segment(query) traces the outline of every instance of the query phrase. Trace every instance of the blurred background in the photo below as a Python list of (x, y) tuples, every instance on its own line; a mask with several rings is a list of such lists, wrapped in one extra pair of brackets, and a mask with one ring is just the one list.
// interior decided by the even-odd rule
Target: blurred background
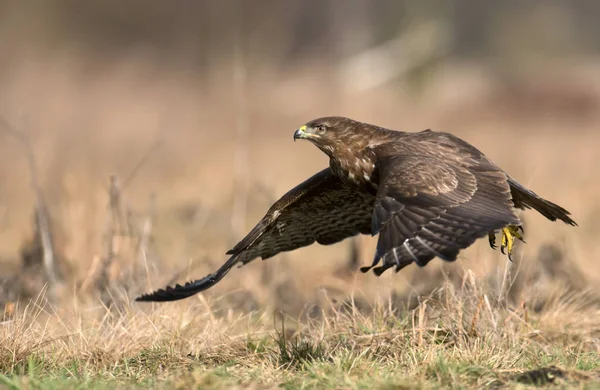
[[(550, 222), (532, 211), (524, 214), (527, 245), (520, 244), (513, 264), (482, 239), (452, 265), (436, 260), (423, 270), (414, 266), (379, 278), (355, 270), (372, 260), (375, 238), (353, 238), (331, 247), (313, 246), (233, 270), (222, 283), (205, 293), (178, 304), (193, 304), (207, 296), (225, 309), (253, 310), (278, 309), (297, 315), (347, 300), (352, 294), (367, 304), (377, 296), (405, 306), (449, 278), (459, 283), (467, 270), (488, 281), (492, 287), (509, 289), (511, 303), (541, 305), (556, 291), (593, 291), (599, 284), (600, 153), (600, 2), (588, 0), (483, 2), (478, 0), (415, 1), (395, 0), (203, 1), (114, 0), (4, 1), (0, 2), (0, 303), (8, 310), (17, 300), (35, 297), (45, 286), (56, 305), (74, 298), (96, 302), (129, 301), (140, 293), (202, 276), (226, 261), (225, 252), (247, 233), (281, 195), (328, 164), (326, 156), (308, 143), (292, 143), (292, 131), (309, 120), (325, 115), (340, 115), (394, 129), (416, 132), (427, 128), (451, 132), (474, 144), (524, 185), (571, 211), (579, 227)], [(548, 293), (525, 294), (541, 287)]]

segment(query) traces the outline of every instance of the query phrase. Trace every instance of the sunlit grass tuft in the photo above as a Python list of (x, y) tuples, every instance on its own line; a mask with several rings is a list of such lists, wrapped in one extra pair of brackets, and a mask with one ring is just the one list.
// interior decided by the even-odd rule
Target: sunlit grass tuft
[(319, 318), (296, 321), (284, 315), (273, 317), (247, 314), (224, 318), (215, 317), (197, 300), (190, 300), (187, 304), (144, 306), (130, 305), (117, 312), (55, 311), (40, 298), (0, 324), (0, 383), (10, 388), (39, 388), (139, 386), (171, 388), (244, 386), (254, 383), (263, 386), (353, 388), (429, 387), (450, 388), (516, 385), (527, 381), (579, 385), (596, 381), (600, 370), (600, 313), (598, 307), (586, 303), (586, 295), (568, 296), (539, 313), (529, 312), (526, 305), (514, 308), (493, 303), (487, 290), (473, 276), (466, 276), (461, 288), (448, 283), (427, 297), (413, 310), (390, 310), (387, 302), (375, 302), (369, 311), (348, 310), (333, 306)]

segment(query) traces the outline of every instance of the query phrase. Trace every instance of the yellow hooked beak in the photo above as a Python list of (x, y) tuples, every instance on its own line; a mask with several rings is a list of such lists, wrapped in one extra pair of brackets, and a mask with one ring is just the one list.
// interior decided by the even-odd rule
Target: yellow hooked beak
[(294, 142), (297, 138), (298, 139), (306, 138), (308, 135), (306, 132), (307, 126), (305, 125), (303, 125), (294, 132)]

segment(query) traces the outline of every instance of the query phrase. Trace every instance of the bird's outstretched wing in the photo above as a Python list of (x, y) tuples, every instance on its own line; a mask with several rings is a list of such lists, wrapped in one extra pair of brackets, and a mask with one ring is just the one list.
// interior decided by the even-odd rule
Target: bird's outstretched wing
[(172, 287), (167, 287), (139, 297), (135, 301), (172, 301), (185, 298), (211, 287), (221, 280), (235, 264), (243, 265), (259, 257), (266, 259), (274, 256), (279, 253), (310, 245), (315, 242), (325, 245), (329, 245), (358, 234), (370, 234), (375, 196), (347, 185), (333, 175), (328, 167), (288, 192), (270, 208), (261, 221), (232, 249), (227, 252), (231, 256), (228, 261), (215, 272), (201, 279)]
[(413, 262), (423, 267), (436, 256), (448, 261), (454, 261), (460, 250), (470, 246), (477, 239), (493, 231), (511, 224), (521, 224), (513, 211), (510, 191), (506, 174), (486, 159), (476, 159), (471, 152), (462, 154), (465, 161), (461, 161), (460, 151), (456, 151), (457, 155), (455, 160), (437, 158), (434, 153), (411, 155), (389, 153), (377, 161), (380, 179), (374, 211), (372, 232), (379, 235), (376, 253), (372, 266), (360, 269), (366, 272), (383, 260), (382, 266), (375, 268), (374, 272), (379, 275), (389, 268), (396, 267), (396, 272)]

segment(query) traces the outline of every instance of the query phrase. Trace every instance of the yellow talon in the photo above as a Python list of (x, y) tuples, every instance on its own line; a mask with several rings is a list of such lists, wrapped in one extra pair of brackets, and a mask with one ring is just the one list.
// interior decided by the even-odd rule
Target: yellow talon
[(519, 233), (519, 228), (522, 232), (523, 230), (521, 226), (510, 225), (502, 229), (502, 234), (501, 251), (504, 255), (505, 251), (504, 250), (506, 247), (509, 259), (509, 260), (513, 261), (511, 257), (513, 251), (514, 243), (514, 238), (516, 238), (523, 242), (525, 242), (521, 233)]

